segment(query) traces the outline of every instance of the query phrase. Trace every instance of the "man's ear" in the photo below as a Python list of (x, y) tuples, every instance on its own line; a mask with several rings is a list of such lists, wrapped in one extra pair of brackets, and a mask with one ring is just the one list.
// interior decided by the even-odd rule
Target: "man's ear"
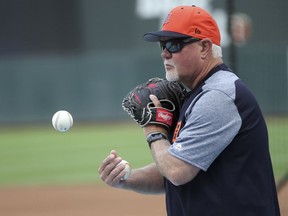
[(210, 39), (206, 38), (204, 39), (203, 39), (200, 41), (202, 49), (201, 50), (201, 58), (203, 58), (203, 59), (207, 57), (208, 55), (208, 54), (212, 53), (212, 41)]

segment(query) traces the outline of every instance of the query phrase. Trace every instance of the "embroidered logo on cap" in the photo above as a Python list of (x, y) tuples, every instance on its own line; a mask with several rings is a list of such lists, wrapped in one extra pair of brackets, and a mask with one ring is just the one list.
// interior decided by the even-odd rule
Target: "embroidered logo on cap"
[(196, 27), (194, 31), (195, 33), (196, 34), (201, 34), (201, 31), (197, 28)]
[(172, 15), (172, 13), (168, 13), (168, 15), (167, 15), (163, 24), (163, 26), (166, 24), (168, 24), (170, 19)]

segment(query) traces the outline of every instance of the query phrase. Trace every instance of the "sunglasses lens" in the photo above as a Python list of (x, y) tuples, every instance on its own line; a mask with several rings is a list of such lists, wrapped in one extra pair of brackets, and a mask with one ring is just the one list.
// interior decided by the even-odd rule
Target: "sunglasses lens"
[(171, 41), (167, 43), (166, 42), (166, 47), (169, 52), (174, 53), (180, 51), (180, 47), (181, 47), (179, 42), (177, 41)]
[(161, 47), (162, 50), (167, 49), (170, 53), (174, 53), (180, 51), (181, 49), (181, 45), (179, 41), (170, 41), (166, 42), (162, 42), (160, 43)]
[(162, 51), (166, 48), (166, 44), (164, 42), (160, 42), (160, 47)]
[(172, 53), (176, 53), (180, 51), (185, 45), (193, 43), (198, 41), (201, 39), (195, 38), (187, 38), (185, 39), (174, 39), (166, 41), (160, 41), (160, 46), (162, 50), (162, 51), (166, 49), (168, 52)]

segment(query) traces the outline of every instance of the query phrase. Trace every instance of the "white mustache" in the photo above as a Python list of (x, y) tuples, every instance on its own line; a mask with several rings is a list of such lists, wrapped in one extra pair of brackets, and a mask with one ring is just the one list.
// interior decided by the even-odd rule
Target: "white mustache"
[(169, 62), (164, 62), (164, 66), (171, 66), (175, 67), (175, 66), (174, 62), (169, 63), (171, 62), (167, 63)]

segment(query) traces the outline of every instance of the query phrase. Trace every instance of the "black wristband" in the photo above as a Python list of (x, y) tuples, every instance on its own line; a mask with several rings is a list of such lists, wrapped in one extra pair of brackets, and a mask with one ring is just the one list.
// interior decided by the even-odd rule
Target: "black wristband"
[(150, 149), (151, 147), (152, 142), (154, 142), (158, 140), (165, 139), (167, 140), (168, 139), (166, 135), (164, 133), (158, 132), (155, 132), (148, 134), (146, 138), (147, 138), (147, 142), (149, 146)]

